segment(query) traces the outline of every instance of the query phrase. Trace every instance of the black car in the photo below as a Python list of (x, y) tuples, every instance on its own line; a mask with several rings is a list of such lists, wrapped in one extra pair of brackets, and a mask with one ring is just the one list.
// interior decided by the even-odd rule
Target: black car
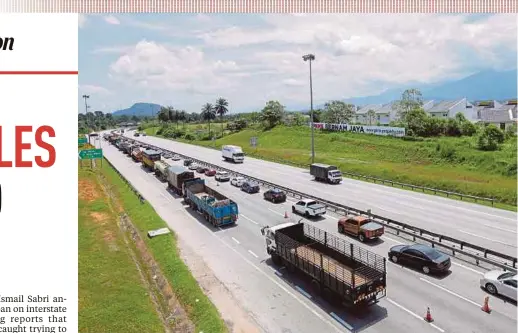
[(429, 246), (418, 244), (412, 245), (398, 245), (391, 247), (388, 253), (388, 257), (392, 262), (401, 264), (407, 266), (421, 269), (425, 274), (429, 274), (430, 272), (439, 273), (448, 271), (451, 265), (450, 257)]
[(264, 192), (264, 199), (268, 200), (274, 203), (281, 202), (285, 202), (286, 200), (286, 194), (282, 191), (278, 189), (271, 189)]
[(184, 160), (183, 164), (184, 166), (188, 166), (192, 164), (194, 162), (191, 160), (185, 159), (187, 160)]
[(173, 155), (167, 152), (163, 154), (163, 157), (167, 159), (170, 159), (172, 156)]
[(259, 184), (251, 181), (245, 181), (241, 186), (241, 190), (246, 192), (249, 193), (257, 193), (260, 191), (260, 187)]
[(201, 166), (200, 166), (196, 169), (197, 173), (205, 173), (208, 169), (208, 168)]

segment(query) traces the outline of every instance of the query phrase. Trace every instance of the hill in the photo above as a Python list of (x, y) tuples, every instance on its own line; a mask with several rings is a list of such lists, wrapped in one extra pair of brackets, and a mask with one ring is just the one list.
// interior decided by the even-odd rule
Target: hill
[[(517, 69), (513, 70), (500, 72), (491, 70), (479, 72), (459, 80), (430, 85), (415, 85), (422, 93), (424, 99), (443, 100), (452, 100), (466, 97), (469, 101), (482, 100), (503, 100), (516, 98), (517, 90)], [(388, 90), (380, 94), (371, 96), (348, 98), (343, 101), (356, 105), (377, 104), (383, 104), (400, 98), (403, 91), (411, 86), (407, 86)]]
[(125, 109), (114, 111), (112, 114), (115, 116), (120, 116), (124, 115), (131, 116), (149, 116), (156, 115), (160, 110), (162, 106), (157, 104), (151, 103), (135, 103), (130, 107)]

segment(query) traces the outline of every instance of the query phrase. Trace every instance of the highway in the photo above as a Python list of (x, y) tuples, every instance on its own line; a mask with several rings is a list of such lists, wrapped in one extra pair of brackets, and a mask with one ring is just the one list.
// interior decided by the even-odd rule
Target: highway
[(314, 181), (310, 175), (308, 170), (247, 157), (242, 165), (222, 161), (221, 151), (212, 149), (149, 136), (135, 138), (132, 131), (124, 134), (131, 138), (220, 166), (298, 191), (363, 210), (371, 209), (373, 213), (431, 231), (452, 237), (506, 254), (516, 256), (517, 248), (517, 213), (485, 206), (390, 187), (347, 178), (339, 185), (330, 185)]
[[(283, 204), (272, 204), (262, 199), (262, 193), (249, 195), (225, 182), (218, 186), (218, 190), (238, 203), (241, 214), (236, 227), (215, 230), (203, 221), (200, 216), (182, 205), (182, 200), (168, 192), (166, 184), (161, 182), (111, 145), (102, 143), (105, 157), (136, 187), (174, 231), (200, 255), (218, 278), (266, 332), (279, 333), (347, 332), (351, 331), (374, 332), (400, 331), (407, 332), (481, 332), (516, 332), (516, 305), (494, 297), (490, 297), (491, 314), (483, 313), (480, 308), (486, 293), (477, 286), (482, 273), (482, 269), (454, 259), (450, 275), (443, 277), (426, 276), (420, 273), (388, 262), (387, 287), (388, 295), (361, 317), (355, 316), (340, 310), (331, 308), (322, 301), (305, 297), (306, 286), (271, 264), (265, 249), (265, 242), (260, 233), (260, 227), (267, 224), (272, 225), (301, 219), (291, 215), (290, 202)], [(384, 257), (390, 247), (406, 241), (388, 234), (378, 244), (360, 245)], [(320, 228), (336, 233), (337, 216), (327, 215), (325, 219), (309, 222)], [(435, 320), (432, 324), (422, 320), (428, 306)], [(213, 179), (205, 177), (211, 186), (217, 186)], [(283, 218), (286, 211), (290, 214), (288, 219)]]

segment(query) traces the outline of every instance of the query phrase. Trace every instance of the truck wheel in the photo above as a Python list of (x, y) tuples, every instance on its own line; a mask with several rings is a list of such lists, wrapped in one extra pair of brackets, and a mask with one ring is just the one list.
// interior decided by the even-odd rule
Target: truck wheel
[(332, 305), (337, 305), (337, 299), (335, 298), (333, 293), (329, 288), (325, 287), (323, 290), (322, 295), (323, 299)]
[(309, 216), (309, 212), (305, 211), (304, 215), (307, 219)]
[(311, 290), (312, 294), (316, 296), (320, 296), (321, 294), (321, 290), (319, 282), (316, 280), (312, 280), (311, 285)]
[(397, 263), (398, 259), (397, 256), (393, 255), (391, 258), (392, 262)]
[(292, 206), (292, 213), (296, 213), (295, 209), (296, 208)]
[(341, 225), (339, 225), (338, 228), (338, 232), (340, 233), (344, 233), (344, 227)]
[(362, 234), (360, 234), (359, 237), (360, 242), (365, 242), (365, 240), (366, 240), (364, 235)]
[(430, 273), (430, 268), (427, 266), (423, 266), (422, 269), (423, 273), (428, 274)]
[(283, 263), (282, 262), (281, 258), (277, 255), (273, 253), (271, 254), (271, 258), (273, 262), (273, 263), (279, 266)]

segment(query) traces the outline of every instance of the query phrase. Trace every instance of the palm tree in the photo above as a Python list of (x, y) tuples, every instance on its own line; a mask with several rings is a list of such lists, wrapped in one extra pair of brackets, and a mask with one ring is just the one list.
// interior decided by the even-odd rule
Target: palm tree
[(221, 123), (222, 137), (223, 135), (223, 119), (222, 119), (225, 114), (228, 113), (228, 105), (229, 105), (227, 100), (221, 97), (219, 98), (218, 98), (214, 107), (215, 111), (216, 114), (220, 116)]
[(216, 118), (216, 113), (214, 108), (212, 104), (211, 103), (207, 103), (202, 107), (202, 111), (201, 113), (202, 119), (206, 120), (208, 121), (209, 137), (211, 137), (210, 122), (212, 120)]

